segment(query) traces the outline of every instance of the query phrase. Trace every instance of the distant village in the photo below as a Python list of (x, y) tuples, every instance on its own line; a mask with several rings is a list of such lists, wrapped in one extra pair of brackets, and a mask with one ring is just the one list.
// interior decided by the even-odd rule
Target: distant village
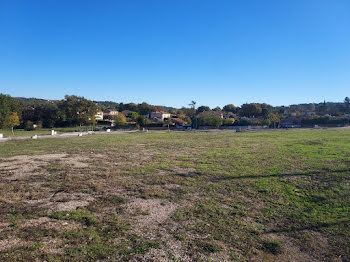
[(0, 128), (22, 128), (28, 130), (35, 128), (47, 128), (77, 126), (107, 126), (111, 128), (137, 128), (146, 127), (152, 129), (181, 129), (186, 130), (195, 128), (199, 129), (220, 128), (225, 129), (250, 126), (264, 128), (283, 128), (325, 126), (344, 126), (349, 125), (350, 113), (350, 100), (347, 96), (342, 102), (325, 102), (293, 105), (287, 106), (273, 106), (263, 103), (246, 103), (240, 106), (229, 104), (222, 107), (211, 108), (204, 105), (197, 105), (196, 101), (192, 101), (187, 105), (181, 108), (151, 105), (145, 102), (140, 104), (130, 103), (126, 104), (107, 101), (93, 101), (77, 96), (66, 96), (61, 100), (50, 100), (31, 98), (14, 98), (0, 93)]

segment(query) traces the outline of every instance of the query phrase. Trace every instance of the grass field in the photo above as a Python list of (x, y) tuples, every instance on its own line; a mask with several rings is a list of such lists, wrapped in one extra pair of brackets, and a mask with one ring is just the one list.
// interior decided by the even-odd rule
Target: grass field
[(12, 141), (0, 143), (0, 261), (232, 261), (350, 261), (350, 129), (332, 130), (310, 130), (228, 133), (142, 133), (77, 137), (65, 139), (52, 139)]

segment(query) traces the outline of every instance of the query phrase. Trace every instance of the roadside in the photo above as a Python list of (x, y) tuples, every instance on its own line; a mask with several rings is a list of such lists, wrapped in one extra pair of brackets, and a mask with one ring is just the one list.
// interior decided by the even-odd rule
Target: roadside
[[(31, 136), (16, 136), (10, 137), (0, 138), (0, 142), (4, 142), (12, 140), (38, 139), (51, 138), (63, 138), (81, 136), (91, 135), (114, 134), (120, 134), (141, 133), (145, 133), (149, 132), (156, 133), (169, 133), (167, 132), (176, 133), (191, 133), (195, 132), (206, 133), (235, 133), (239, 131), (232, 129), (203, 129), (183, 130), (185, 131), (177, 130), (151, 130), (145, 129), (143, 130), (122, 130), (112, 131), (114, 130), (106, 131), (95, 131), (75, 132), (71, 132), (59, 134), (51, 135), (47, 134), (35, 133)], [(319, 130), (314, 128), (288, 128), (284, 129), (244, 129), (239, 132), (259, 132), (263, 131), (292, 130), (311, 130), (309, 129)], [(334, 127), (330, 128), (319, 128), (322, 129), (330, 129), (332, 130), (337, 129), (346, 129), (350, 127)]]
[(72, 132), (60, 134), (50, 135), (36, 135), (36, 134), (32, 136), (18, 136), (12, 137), (0, 138), (0, 142), (4, 142), (12, 140), (17, 140), (34, 139), (53, 138), (63, 138), (70, 137), (83, 136), (95, 134), (118, 134), (131, 133), (140, 132), (137, 130), (133, 130), (131, 131), (109, 131), (111, 132), (103, 131), (98, 131), (78, 132)]

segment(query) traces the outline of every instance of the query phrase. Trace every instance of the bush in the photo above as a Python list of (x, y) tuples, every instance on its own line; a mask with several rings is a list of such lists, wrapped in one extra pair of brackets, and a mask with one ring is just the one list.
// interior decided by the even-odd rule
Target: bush
[(41, 129), (43, 126), (43, 122), (42, 121), (38, 121), (36, 124), (36, 128), (34, 129)]
[(216, 253), (221, 251), (223, 249), (218, 245), (213, 243), (205, 242), (199, 242), (198, 244), (197, 242), (198, 247), (203, 251), (209, 253)]
[(276, 240), (264, 240), (263, 243), (263, 250), (266, 252), (271, 253), (275, 255), (277, 255), (283, 253), (283, 247), (280, 241)]
[(251, 125), (251, 122), (249, 118), (243, 117), (239, 120), (239, 121), (238, 125), (243, 126), (247, 126)]
[(223, 121), (223, 125), (233, 125), (235, 121), (235, 119), (234, 118), (230, 118), (228, 119), (224, 119)]
[(26, 131), (30, 131), (34, 130), (34, 126), (33, 125), (34, 123), (33, 122), (28, 120), (28, 121), (25, 122), (24, 128)]

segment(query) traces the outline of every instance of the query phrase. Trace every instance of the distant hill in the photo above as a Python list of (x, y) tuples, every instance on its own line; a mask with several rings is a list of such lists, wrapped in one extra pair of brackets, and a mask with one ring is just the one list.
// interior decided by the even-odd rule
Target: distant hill
[(32, 106), (38, 104), (49, 104), (56, 103), (60, 100), (51, 100), (45, 99), (33, 98), (15, 97), (15, 99), (19, 100), (20, 103), (24, 106)]
[(159, 106), (163, 108), (163, 110), (169, 112), (171, 110), (177, 110), (177, 109), (173, 107), (161, 106)]
[[(15, 97), (13, 98), (17, 99), (23, 106), (32, 106), (40, 104), (48, 104), (57, 103), (61, 100), (54, 100), (35, 98)], [(117, 108), (119, 105), (119, 103), (111, 101), (94, 101), (99, 107), (106, 108)], [(164, 111), (175, 110), (177, 109), (173, 107), (162, 106), (158, 106), (161, 107), (162, 107)]]
[(111, 108), (115, 108), (120, 104), (112, 101), (94, 101), (97, 105), (101, 107)]

